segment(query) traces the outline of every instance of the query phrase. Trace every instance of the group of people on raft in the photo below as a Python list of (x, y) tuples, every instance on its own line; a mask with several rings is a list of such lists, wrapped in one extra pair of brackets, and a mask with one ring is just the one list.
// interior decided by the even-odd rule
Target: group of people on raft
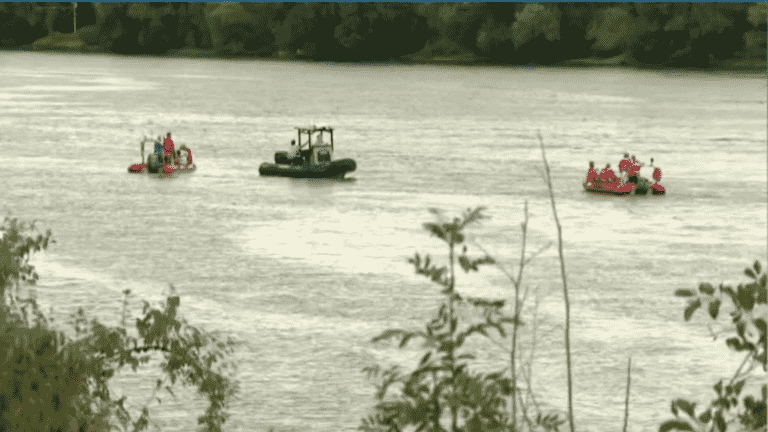
[[(169, 131), (164, 139), (159, 135), (154, 141), (154, 152), (158, 159), (164, 163), (162, 164), (173, 164), (181, 166), (187, 166), (192, 164), (192, 154), (191, 149), (183, 145), (177, 150), (171, 137), (171, 133)], [(186, 150), (186, 159), (182, 165), (182, 155), (181, 150)], [(142, 153), (143, 151), (143, 143), (142, 141)]]
[[(630, 156), (628, 153), (624, 153), (624, 158), (619, 164), (619, 171), (620, 177), (616, 176), (609, 163), (604, 167), (598, 175), (594, 167), (594, 162), (590, 162), (589, 170), (587, 175), (586, 186), (590, 188), (606, 184), (610, 185), (620, 183), (620, 184), (631, 183), (637, 186), (639, 178), (639, 173), (641, 169), (645, 164), (638, 161), (634, 155)], [(651, 157), (649, 168), (653, 169), (652, 177), (658, 183), (661, 179), (661, 168), (654, 166), (654, 159)]]

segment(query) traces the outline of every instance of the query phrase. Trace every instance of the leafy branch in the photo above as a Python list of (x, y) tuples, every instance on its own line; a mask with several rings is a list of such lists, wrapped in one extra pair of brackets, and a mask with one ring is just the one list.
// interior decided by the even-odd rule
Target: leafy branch
[[(746, 353), (745, 358), (724, 387), (722, 379), (713, 386), (717, 398), (697, 415), (696, 404), (682, 399), (677, 399), (672, 402), (671, 411), (677, 418), (663, 423), (660, 428), (660, 432), (665, 432), (674, 430), (687, 431), (701, 430), (725, 432), (729, 425), (737, 425), (748, 430), (766, 430), (766, 391), (768, 386), (762, 385), (760, 400), (751, 394), (739, 400), (743, 388), (748, 379), (747, 375), (754, 365), (761, 365), (764, 373), (767, 369), (766, 354), (766, 321), (768, 309), (766, 282), (768, 277), (762, 270), (760, 263), (756, 261), (751, 268), (746, 268), (744, 274), (753, 280), (746, 284), (740, 284), (736, 289), (721, 284), (716, 288), (708, 283), (701, 283), (697, 291), (686, 289), (679, 289), (675, 291), (676, 296), (689, 299), (684, 310), (684, 320), (688, 322), (696, 311), (706, 305), (706, 309), (711, 319), (716, 320), (724, 300), (730, 301), (734, 309), (730, 313), (731, 321), (735, 328), (728, 331), (736, 335), (726, 340), (726, 345), (734, 351)], [(751, 365), (746, 373), (742, 371), (747, 364)]]

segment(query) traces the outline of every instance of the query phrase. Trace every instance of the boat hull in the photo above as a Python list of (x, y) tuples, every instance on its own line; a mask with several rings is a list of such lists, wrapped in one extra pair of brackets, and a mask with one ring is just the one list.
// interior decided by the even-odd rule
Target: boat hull
[(633, 184), (610, 183), (606, 184), (594, 183), (588, 186), (587, 183), (583, 183), (584, 190), (591, 193), (604, 195), (608, 195), (625, 196), (630, 194), (634, 188)]
[(265, 176), (271, 176), (295, 178), (342, 178), (348, 173), (356, 170), (356, 164), (354, 160), (350, 159), (340, 159), (326, 164), (314, 165), (305, 164), (301, 165), (294, 165), (274, 163), (263, 163), (259, 168), (260, 175)]
[(134, 164), (128, 168), (128, 172), (134, 174), (152, 174), (169, 175), (194, 172), (197, 167), (193, 164), (185, 165), (187, 166), (169, 164), (161, 166), (159, 169), (146, 164)]
[(180, 174), (187, 173), (193, 173), (196, 169), (196, 164), (180, 165), (166, 164), (168, 165), (164, 165), (160, 173), (166, 175)]
[(657, 183), (651, 184), (651, 182), (645, 178), (641, 178), (637, 184), (616, 182), (612, 183), (593, 183), (588, 186), (587, 183), (583, 183), (584, 190), (591, 193), (606, 195), (626, 196), (630, 194), (634, 191), (634, 195), (645, 195), (649, 194), (656, 195), (662, 195), (666, 193), (664, 187)]

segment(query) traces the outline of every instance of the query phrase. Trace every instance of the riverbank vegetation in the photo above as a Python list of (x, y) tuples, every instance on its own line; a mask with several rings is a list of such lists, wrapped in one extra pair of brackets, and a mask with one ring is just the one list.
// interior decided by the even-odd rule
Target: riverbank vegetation
[(320, 61), (446, 62), (518, 65), (628, 65), (638, 67), (717, 68), (766, 68), (766, 3), (312, 3), (78, 3), (75, 9), (71, 3), (38, 2), (34, 3), (0, 3), (0, 49), (96, 51), (126, 54), (283, 58), (302, 58)]
[[(234, 365), (225, 359), (233, 350), (233, 341), (191, 326), (178, 313), (181, 299), (171, 290), (166, 300), (158, 309), (145, 301), (141, 317), (130, 321), (126, 303), (131, 291), (126, 289), (120, 326), (108, 326), (87, 317), (82, 307), (71, 318), (70, 324), (76, 335), (68, 335), (39, 309), (35, 296), (20, 294), (23, 287), (35, 284), (38, 276), (29, 260), (32, 254), (45, 249), (53, 242), (50, 231), (36, 234), (34, 223), (29, 225), (7, 216), (0, 230), (0, 329), (3, 352), (0, 362), (0, 431), (40, 431), (44, 432), (121, 430), (138, 432), (147, 429), (150, 423), (149, 406), (162, 402), (158, 390), (174, 395), (172, 388), (178, 382), (193, 387), (208, 400), (208, 408), (198, 418), (198, 423), (207, 431), (220, 431), (228, 416), (227, 406), (237, 390), (237, 384), (232, 377)], [(109, 381), (129, 365), (133, 371), (149, 368), (150, 360), (162, 360), (154, 390), (146, 401), (128, 403), (125, 397), (116, 399), (110, 394)], [(125, 325), (133, 320), (135, 330)]]

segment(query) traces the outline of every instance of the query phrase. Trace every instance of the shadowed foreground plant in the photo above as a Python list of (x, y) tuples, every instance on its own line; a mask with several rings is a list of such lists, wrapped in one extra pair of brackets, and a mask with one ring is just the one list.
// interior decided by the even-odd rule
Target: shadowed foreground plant
[[(360, 429), (368, 431), (402, 431), (410, 426), (422, 431), (505, 431), (509, 422), (505, 407), (507, 397), (511, 392), (510, 381), (500, 372), (487, 374), (470, 372), (468, 362), (476, 357), (462, 349), (467, 339), (476, 332), (489, 337), (488, 331), (494, 329), (504, 338), (503, 324), (511, 320), (500, 315), (505, 302), (463, 297), (456, 290), (455, 266), (457, 262), (465, 272), (477, 271), (479, 266), (495, 262), (488, 255), (475, 260), (468, 257), (463, 231), (465, 227), (484, 218), (483, 207), (466, 211), (462, 218), (454, 218), (452, 222), (425, 223), (424, 228), (448, 246), (448, 266), (433, 265), (429, 256), (423, 258), (417, 253), (409, 262), (413, 264), (417, 274), (423, 275), (443, 287), (444, 298), (436, 316), (428, 323), (423, 331), (388, 330), (373, 339), (374, 342), (398, 338), (402, 349), (413, 338), (421, 338), (427, 351), (414, 371), (405, 374), (395, 367), (385, 370), (375, 366), (364, 369), (370, 376), (380, 380), (374, 414), (363, 420)], [(459, 309), (480, 312), (483, 318), (469, 325), (459, 325)], [(440, 217), (438, 210), (430, 209), (432, 213)], [(461, 254), (456, 251), (461, 245)]]
[[(150, 420), (146, 403), (134, 422), (124, 404), (127, 398), (112, 400), (107, 383), (124, 365), (130, 365), (134, 371), (151, 359), (149, 352), (161, 353), (165, 361), (161, 364), (162, 378), (157, 380), (156, 391), (170, 380), (172, 386), (179, 379), (183, 384), (195, 386), (210, 401), (206, 413), (197, 420), (208, 431), (220, 431), (227, 417), (226, 408), (238, 385), (224, 374), (229, 366), (222, 359), (232, 352), (232, 340), (221, 341), (218, 337), (188, 325), (184, 319), (177, 317), (179, 297), (172, 293), (160, 309), (152, 308), (145, 301), (143, 318), (135, 320), (139, 338), (128, 336), (125, 327), (107, 327), (94, 320), (88, 321), (80, 307), (72, 322), (78, 337), (72, 339), (54, 328), (40, 311), (34, 298), (20, 299), (17, 291), (22, 282), (34, 283), (37, 277), (28, 261), (31, 253), (45, 249), (50, 241), (50, 232), (35, 238), (24, 233), (34, 228), (7, 217), (0, 231), (0, 289), (6, 301), (0, 302), (0, 337), (4, 350), (0, 358), (0, 430), (30, 430), (53, 432), (97, 430), (106, 431), (117, 429), (139, 431), (146, 429)], [(172, 394), (171, 386), (165, 385), (165, 389)], [(151, 398), (160, 402), (153, 391)]]
[[(723, 300), (730, 300), (734, 308), (730, 315), (735, 328), (735, 336), (726, 339), (726, 346), (738, 352), (746, 352), (745, 358), (733, 376), (725, 386), (722, 379), (713, 387), (717, 397), (709, 406), (697, 414), (695, 403), (681, 399), (673, 400), (671, 407), (672, 412), (677, 418), (663, 423), (660, 427), (660, 432), (675, 431), (714, 431), (725, 432), (729, 426), (737, 426), (739, 430), (754, 431), (766, 431), (766, 385), (762, 385), (760, 398), (750, 395), (739, 400), (742, 390), (748, 379), (748, 375), (757, 366), (761, 366), (764, 372), (768, 370), (766, 359), (766, 322), (768, 318), (768, 307), (766, 283), (768, 279), (768, 275), (761, 273), (760, 263), (756, 261), (752, 268), (746, 268), (745, 274), (753, 280), (747, 284), (740, 284), (735, 291), (731, 286), (720, 285), (717, 290), (709, 283), (700, 284), (698, 293), (692, 290), (680, 289), (675, 292), (676, 296), (690, 298), (684, 313), (684, 318), (687, 322), (696, 310), (705, 306), (711, 318), (717, 319)], [(749, 369), (741, 371), (747, 364)]]

